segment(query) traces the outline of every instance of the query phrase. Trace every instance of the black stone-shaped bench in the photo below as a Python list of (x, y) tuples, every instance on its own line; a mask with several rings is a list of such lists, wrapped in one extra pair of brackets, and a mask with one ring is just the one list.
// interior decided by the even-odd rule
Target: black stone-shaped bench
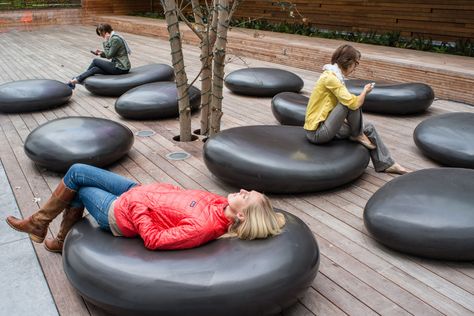
[(116, 161), (128, 153), (132, 146), (134, 141), (134, 136), (129, 128), (117, 122), (101, 118), (83, 117), (68, 117), (53, 120), (38, 127), (29, 134), (25, 142), (24, 147), (27, 156), (37, 164), (50, 170), (58, 172), (63, 172), (67, 171), (69, 167), (75, 163), (82, 163), (100, 167), (106, 166)]
[(282, 193), (312, 192), (334, 188), (352, 181), (356, 179), (363, 173), (369, 162), (369, 151), (357, 143), (344, 140), (334, 141), (324, 145), (315, 145), (306, 140), (304, 128), (287, 126), (246, 126), (224, 130), (207, 140), (204, 147), (204, 161), (209, 170), (221, 180), (238, 188), (252, 189), (265, 192)]
[(260, 68), (248, 68), (242, 69), (232, 72), (225, 77), (225, 85), (228, 89), (237, 94), (262, 97), (272, 97), (281, 92), (298, 92), (303, 88), (304, 84), (303, 80), (297, 75), (291, 72), (282, 69), (266, 68)]
[(245, 241), (237, 239), (218, 239), (200, 247), (186, 250), (162, 251), (150, 251), (145, 248), (142, 239), (118, 238), (100, 229), (97, 225), (87, 218), (76, 224), (66, 238), (63, 254), (63, 266), (68, 279), (76, 290), (88, 301), (115, 315), (220, 316), (270, 315), (279, 313), (303, 295), (316, 276), (319, 264), (319, 253), (318, 246), (310, 229), (298, 218), (284, 211), (287, 221), (283, 232), (278, 236), (262, 240)]
[(419, 149), (427, 156), (447, 166), (467, 168), (474, 168), (474, 113), (469, 113), (462, 112), (458, 113), (451, 113), (439, 115), (425, 120), (418, 125), (414, 132), (414, 140)]
[[(179, 117), (176, 82), (157, 82), (140, 86), (128, 91), (119, 98), (115, 104), (115, 109), (118, 114), (125, 118), (132, 119), (157, 119)], [(192, 85), (189, 89), (190, 106), (192, 111), (199, 109), (201, 98), (201, 91)]]
[(281, 125), (304, 126), (306, 110), (309, 98), (303, 95), (297, 93), (291, 92), (283, 92), (274, 96), (272, 100), (271, 105), (272, 112), (274, 116), (278, 121)]
[(56, 80), (42, 79), (35, 79), (31, 80), (24, 80), (11, 82), (0, 85), (0, 112), (7, 113), (15, 113), (39, 111), (54, 108), (64, 104), (68, 102), (72, 95), (72, 90), (65, 84)]
[[(432, 103), (434, 99), (434, 92), (430, 86), (422, 83), (404, 83), (398, 84), (376, 83), (375, 87), (366, 97), (363, 106), (363, 111), (383, 114), (398, 115), (403, 115), (419, 113), (425, 111)], [(346, 86), (351, 93), (358, 95), (362, 92), (365, 85), (372, 82), (367, 80), (345, 80)]]
[(94, 94), (105, 96), (119, 96), (128, 91), (138, 86), (149, 83), (161, 81), (174, 81), (174, 72), (173, 68), (165, 64), (151, 64), (133, 68), (127, 74), (117, 75), (95, 75), (87, 78), (84, 82), (85, 88)]
[(402, 252), (436, 259), (455, 260), (474, 260), (474, 196), (471, 191), (474, 186), (474, 171), (470, 169), (454, 168), (436, 168), (422, 170), (401, 176), (387, 183), (374, 194), (367, 203), (364, 213), (364, 221), (367, 228), (377, 241), (389, 247)]

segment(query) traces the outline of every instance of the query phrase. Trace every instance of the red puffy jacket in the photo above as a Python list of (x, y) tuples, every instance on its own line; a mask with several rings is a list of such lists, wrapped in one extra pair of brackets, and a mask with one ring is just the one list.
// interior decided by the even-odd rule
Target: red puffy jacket
[(124, 236), (129, 237), (140, 235), (144, 241), (145, 247), (152, 250), (159, 249), (182, 249), (195, 247), (217, 238), (227, 232), (230, 222), (224, 215), (224, 210), (228, 203), (226, 198), (206, 191), (194, 190), (185, 190), (169, 184), (156, 183), (148, 185), (137, 186), (121, 195), (115, 202), (114, 213), (118, 227)]

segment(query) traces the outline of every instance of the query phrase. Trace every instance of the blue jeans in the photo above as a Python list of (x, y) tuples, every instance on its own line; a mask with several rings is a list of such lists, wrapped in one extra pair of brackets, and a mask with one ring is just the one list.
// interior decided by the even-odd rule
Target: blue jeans
[(119, 175), (99, 168), (83, 164), (75, 164), (69, 168), (63, 179), (64, 183), (68, 188), (77, 192), (75, 197), (71, 204), (72, 207), (77, 207), (84, 206), (88, 211), (96, 220), (101, 228), (110, 231), (108, 213), (111, 205), (120, 195), (137, 185), (137, 183)]
[(80, 84), (87, 78), (96, 74), (111, 75), (117, 75), (124, 74), (129, 72), (129, 70), (124, 70), (116, 67), (114, 62), (109, 61), (98, 58), (95, 58), (85, 72), (76, 77), (76, 78)]

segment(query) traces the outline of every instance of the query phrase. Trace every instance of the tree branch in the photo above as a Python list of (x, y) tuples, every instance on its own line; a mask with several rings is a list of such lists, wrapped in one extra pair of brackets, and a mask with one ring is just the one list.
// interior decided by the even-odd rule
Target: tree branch
[(238, 6), (239, 6), (242, 1), (243, 0), (234, 0), (232, 6), (232, 7), (229, 13), (228, 17), (229, 25), (231, 20), (233, 16), (233, 15), (236, 11)]
[(193, 32), (201, 41), (203, 38), (202, 34), (197, 30), (195, 28), (192, 24), (184, 15), (181, 10), (178, 10), (178, 14), (180, 17), (185, 23)]

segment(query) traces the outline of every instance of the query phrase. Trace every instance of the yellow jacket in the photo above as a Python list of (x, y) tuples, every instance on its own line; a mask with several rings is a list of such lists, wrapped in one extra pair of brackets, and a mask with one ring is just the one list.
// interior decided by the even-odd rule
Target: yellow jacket
[(334, 72), (327, 70), (322, 73), (313, 90), (307, 106), (305, 119), (304, 130), (313, 131), (317, 129), (320, 123), (326, 120), (329, 114), (339, 102), (352, 110), (357, 109), (358, 97), (350, 93), (345, 86), (336, 76)]

